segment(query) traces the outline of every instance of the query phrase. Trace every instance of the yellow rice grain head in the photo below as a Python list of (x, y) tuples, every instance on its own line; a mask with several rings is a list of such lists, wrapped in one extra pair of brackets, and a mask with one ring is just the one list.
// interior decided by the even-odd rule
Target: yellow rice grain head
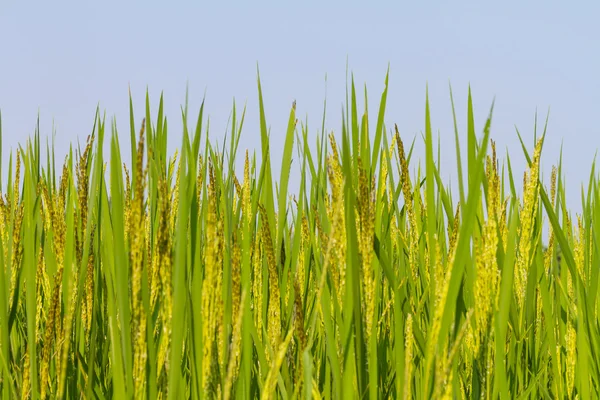
[[(66, 386), (66, 379), (67, 365), (70, 353), (71, 337), (73, 326), (78, 294), (78, 288), (75, 280), (71, 280), (71, 297), (65, 317), (65, 321), (64, 328), (62, 332), (62, 336), (59, 341), (62, 345), (59, 361), (59, 366), (58, 381), (59, 387), (58, 394), (58, 398), (63, 398)], [(74, 276), (77, 276), (77, 266), (73, 266)]]
[(357, 207), (357, 215), (358, 213), (357, 225), (359, 248), (362, 263), (363, 290), (365, 309), (366, 335), (367, 342), (369, 340), (373, 324), (375, 301), (375, 278), (372, 266), (374, 223), (375, 216), (374, 213), (374, 192), (370, 186), (366, 174), (359, 157), (359, 185)]
[(21, 163), (20, 158), (20, 152), (17, 151), (16, 164), (16, 172), (13, 190), (14, 196), (15, 218), (13, 234), (12, 260), (11, 258), (12, 269), (10, 291), (10, 297), (12, 299), (15, 288), (17, 275), (20, 268), (22, 251), (21, 231), (21, 227), (23, 219), (23, 204), (19, 202), (20, 174), (20, 167)]
[(457, 240), (460, 226), (460, 203), (458, 203), (457, 206), (454, 218), (454, 222), (450, 233), (449, 231), (448, 257), (453, 254), (456, 249)]
[(395, 126), (395, 134), (397, 147), (401, 165), (401, 181), (403, 194), (405, 202), (405, 208), (409, 226), (409, 234), (407, 235), (409, 238), (409, 266), (413, 281), (416, 285), (419, 279), (418, 256), (419, 251), (418, 244), (419, 233), (418, 232), (416, 217), (414, 209), (413, 198), (407, 160), (406, 160), (403, 143), (400, 136), (397, 126)]
[[(544, 256), (544, 266), (547, 276), (549, 275), (552, 265), (552, 261), (554, 257), (554, 249), (555, 239), (552, 224), (549, 224), (548, 246), (546, 252)], [(556, 204), (556, 187), (557, 171), (556, 166), (553, 166), (551, 176), (551, 191), (550, 189), (552, 207), (554, 208)]]
[(136, 172), (137, 179), (134, 186), (134, 195), (131, 206), (131, 222), (130, 245), (132, 292), (133, 330), (133, 341), (134, 357), (133, 364), (134, 386), (134, 397), (139, 398), (145, 393), (147, 349), (146, 338), (146, 314), (142, 302), (142, 278), (144, 262), (145, 244), (145, 228), (144, 201), (145, 173), (143, 161), (144, 151), (144, 139), (145, 119), (140, 130), (137, 149)]
[[(440, 347), (438, 343), (440, 339), (439, 334), (448, 291), (451, 272), (450, 268), (444, 265), (444, 257), (442, 257), (442, 252), (440, 243), (436, 236), (435, 244), (436, 252), (436, 265), (435, 269), (436, 279), (439, 285), (435, 296), (434, 313), (430, 336), (428, 341), (427, 354), (435, 354)], [(430, 358), (429, 364), (425, 366), (425, 370), (429, 371), (432, 366), (433, 358)], [(453, 253), (446, 261), (449, 264), (453, 259)]]
[(202, 328), (203, 334), (203, 360), (202, 367), (203, 389), (206, 392), (210, 387), (212, 375), (214, 358), (216, 356), (213, 352), (216, 342), (215, 334), (217, 327), (216, 315), (217, 297), (219, 295), (218, 280), (219, 267), (218, 260), (220, 247), (218, 229), (217, 202), (215, 185), (215, 181), (212, 169), (212, 164), (209, 163), (209, 170), (208, 207), (204, 255), (204, 278), (202, 286), (202, 305), (201, 312), (203, 320)]
[(17, 283), (17, 278), (19, 271), (21, 268), (21, 262), (23, 254), (23, 243), (21, 239), (21, 230), (24, 214), (24, 205), (22, 202), (15, 210), (16, 214), (13, 231), (13, 238), (11, 264), (12, 264), (10, 282), (10, 297), (12, 300)]
[(88, 335), (91, 330), (92, 316), (93, 311), (94, 279), (94, 266), (95, 260), (94, 256), (93, 247), (95, 231), (95, 226), (93, 226), (90, 235), (90, 251), (87, 265), (86, 278), (86, 284), (85, 303), (83, 307), (85, 311), (86, 319), (85, 317), (86, 325), (85, 325)]
[[(297, 345), (299, 354), (301, 355), (307, 345), (307, 337), (305, 329), (305, 320), (303, 304), (301, 296), (301, 290), (298, 279), (294, 279), (294, 286), (295, 295), (294, 302), (294, 323), (296, 334)], [(303, 357), (300, 356), (296, 371), (297, 371), (295, 379), (299, 388), (298, 392), (301, 393), (303, 381)]]
[(244, 178), (242, 190), (242, 209), (244, 220), (248, 222), (252, 219), (251, 198), (251, 188), (250, 167), (248, 151), (247, 149), (245, 154), (244, 171)]
[(519, 238), (517, 256), (515, 266), (514, 285), (518, 306), (522, 308), (525, 297), (527, 279), (532, 256), (532, 248), (534, 221), (539, 200), (538, 197), (538, 185), (539, 165), (542, 141), (540, 139), (536, 145), (532, 162), (529, 172), (525, 174), (524, 185), (524, 197), (520, 217)]
[(451, 375), (451, 371), (449, 372), (447, 367), (448, 363), (448, 351), (447, 347), (443, 347), (443, 349), (437, 357), (436, 356), (435, 369), (434, 392), (432, 398), (437, 399), (443, 398), (443, 394), (448, 388), (452, 389), (451, 380), (451, 376), (447, 375)]
[(304, 293), (306, 281), (306, 271), (305, 267), (307, 254), (310, 254), (311, 241), (310, 236), (310, 232), (308, 222), (308, 218), (305, 216), (303, 216), (302, 220), (300, 248), (296, 273), (300, 290), (297, 294), (304, 301)]
[[(57, 271), (54, 277), (54, 284), (48, 309), (46, 323), (40, 366), (40, 398), (45, 399), (48, 394), (49, 374), (49, 364), (55, 337), (61, 335), (60, 304), (64, 265), (64, 252), (66, 240), (65, 205), (66, 193), (69, 171), (66, 158), (63, 168), (62, 176), (59, 191), (52, 200), (48, 199), (46, 206), (50, 211), (52, 216), (52, 223), (53, 237), (52, 246), (55, 253), (57, 265)], [(46, 190), (46, 197), (48, 197)]]
[(330, 222), (332, 231), (330, 236), (331, 244), (330, 268), (333, 278), (337, 300), (340, 305), (345, 288), (346, 258), (346, 235), (344, 195), (344, 178), (341, 165), (339, 161), (339, 155), (334, 136), (330, 133), (329, 138), (332, 154), (328, 156), (328, 174), (331, 187), (331, 197), (328, 206), (328, 218)]
[(10, 297), (12, 300), (17, 281), (18, 272), (20, 269), (20, 264), (22, 253), (21, 228), (23, 217), (23, 204), (19, 202), (20, 176), (21, 160), (19, 150), (16, 153), (16, 165), (15, 180), (13, 186), (13, 193), (15, 218), (13, 228), (11, 267), (10, 288)]
[(53, 223), (54, 235), (54, 245), (58, 264), (63, 266), (66, 237), (66, 220), (65, 216), (66, 210), (65, 210), (67, 190), (69, 175), (68, 160), (66, 157), (63, 167), (62, 175), (58, 194), (55, 196), (54, 203), (58, 206), (54, 208), (54, 219)]
[[(0, 238), (3, 244), (3, 251), (4, 259), (7, 259), (8, 253), (8, 238), (10, 221), (9, 220), (10, 210), (1, 194), (0, 195)], [(47, 213), (43, 207), (44, 217)], [(46, 222), (45, 218), (43, 222)]]
[(254, 312), (254, 321), (257, 328), (259, 340), (262, 340), (263, 328), (263, 255), (261, 234), (255, 235), (254, 246), (252, 257), (253, 276), (252, 283), (252, 291), (251, 306)]
[(404, 377), (404, 388), (403, 399), (408, 399), (412, 398), (412, 394), (413, 364), (414, 339), (413, 330), (413, 319), (412, 314), (408, 314), (405, 324), (405, 354)]
[(49, 279), (46, 270), (42, 248), (40, 247), (38, 255), (36, 270), (36, 296), (37, 300), (36, 307), (36, 341), (39, 346), (43, 340), (42, 323), (45, 319), (45, 315), (51, 293), (50, 288)]
[(271, 348), (276, 352), (279, 346), (281, 339), (281, 314), (280, 310), (281, 304), (280, 295), (279, 278), (270, 230), (269, 223), (266, 211), (262, 205), (260, 207), (262, 226), (261, 234), (267, 261), (269, 280), (269, 299), (267, 311), (267, 332)]
[(18, 150), (16, 153), (16, 163), (15, 178), (13, 186), (13, 198), (14, 196), (13, 204), (15, 207), (19, 204), (20, 188), (20, 170), (21, 164), (20, 153)]
[(166, 375), (168, 372), (168, 355), (170, 347), (172, 304), (172, 237), (170, 233), (170, 223), (169, 214), (176, 212), (171, 210), (167, 185), (165, 179), (159, 179), (158, 218), (158, 226), (155, 250), (153, 277), (151, 284), (151, 298), (154, 305), (160, 292), (160, 309), (159, 314), (162, 327), (162, 333), (157, 356), (158, 374), (164, 373)]
[(31, 390), (30, 368), (29, 347), (25, 346), (25, 352), (23, 358), (22, 380), (21, 387), (21, 399), (24, 400), (30, 398)]
[(170, 229), (173, 233), (175, 229), (175, 219), (177, 212), (179, 201), (179, 193), (181, 169), (181, 158), (178, 159), (178, 153), (176, 152), (173, 157), (173, 160), (171, 161), (170, 170), (173, 170), (176, 162), (177, 164), (177, 168), (175, 185), (172, 189), (172, 193), (170, 193), (169, 198), (172, 198), (172, 208), (173, 212), (170, 212)]
[(496, 253), (498, 244), (498, 240), (496, 226), (493, 220), (488, 220), (484, 226), (481, 238), (475, 249), (476, 258), (475, 262), (476, 272), (474, 293), (475, 301), (475, 321), (477, 333), (475, 337), (475, 352), (477, 353), (481, 344), (488, 338), (488, 334), (491, 324), (491, 318), (496, 307), (498, 295), (499, 273), (496, 260)]
[(78, 199), (77, 215), (79, 231), (79, 235), (75, 235), (76, 241), (76, 249), (77, 261), (80, 262), (83, 255), (83, 246), (85, 238), (85, 230), (87, 226), (89, 181), (88, 176), (88, 165), (92, 147), (93, 136), (88, 136), (85, 150), (79, 159), (76, 166), (76, 173), (78, 185), (77, 188), (77, 201)]
[(231, 268), (231, 273), (232, 285), (231, 289), (232, 293), (232, 315), (237, 316), (239, 312), (239, 308), (241, 303), (241, 256), (242, 250), (240, 240), (238, 236), (238, 230), (234, 228), (233, 233), (232, 253)]
[(222, 371), (226, 368), (226, 361), (224, 349), (226, 331), (223, 323), (222, 323), (224, 316), (223, 285), (223, 262), (224, 240), (224, 224), (223, 215), (220, 215), (218, 221), (217, 229), (218, 243), (216, 262), (217, 262), (216, 281), (215, 286), (216, 290), (215, 294), (214, 313), (215, 323), (217, 334), (218, 361)]
[(475, 353), (478, 353), (481, 345), (488, 337), (488, 332), (491, 325), (491, 318), (496, 307), (498, 295), (499, 271), (497, 264), (496, 255), (499, 239), (497, 233), (497, 227), (501, 212), (499, 198), (500, 194), (499, 181), (496, 165), (495, 145), (492, 141), (493, 155), (487, 158), (486, 178), (488, 187), (487, 218), (482, 228), (482, 233), (475, 247), (475, 286), (474, 290), (475, 304), (475, 321), (476, 331), (474, 337), (474, 345)]
[[(241, 355), (241, 333), (243, 318), (244, 306), (239, 306), (237, 314), (233, 314), (235, 317), (231, 342), (231, 349), (224, 386), (223, 393), (224, 400), (229, 400), (232, 395), (232, 390), (233, 382), (236, 380), (239, 373), (239, 367)], [(244, 305), (247, 295), (247, 291), (245, 290), (241, 293), (240, 304)]]
[(62, 280), (62, 267), (57, 272), (53, 289), (51, 301), (48, 309), (46, 329), (45, 327), (44, 344), (42, 350), (42, 358), (40, 364), (40, 382), (41, 398), (45, 399), (47, 395), (49, 379), (49, 364), (52, 347), (55, 336), (55, 331), (59, 330), (57, 327), (58, 323), (58, 319), (60, 296), (60, 284)]
[(565, 359), (566, 365), (566, 386), (569, 400), (571, 399), (575, 383), (576, 368), (577, 352), (577, 335), (576, 330), (572, 321), (568, 319), (567, 323), (566, 342), (566, 355)]

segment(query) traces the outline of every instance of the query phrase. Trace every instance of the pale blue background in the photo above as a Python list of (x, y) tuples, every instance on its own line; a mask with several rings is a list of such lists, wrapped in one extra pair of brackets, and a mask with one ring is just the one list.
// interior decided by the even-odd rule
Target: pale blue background
[[(453, 133), (448, 84), (452, 82), (462, 131), (465, 127), (467, 84), (471, 83), (475, 101), (477, 129), (479, 134), (494, 96), (496, 100), (492, 134), (501, 152), (510, 149), (519, 183), (525, 165), (514, 128), (517, 124), (532, 149), (532, 129), (536, 107), (542, 122), (551, 107), (549, 133), (543, 157), (543, 170), (547, 178), (564, 139), (564, 161), (570, 207), (579, 211), (581, 181), (587, 181), (594, 155), (600, 144), (600, 38), (598, 2), (547, 2), (468, 3), (421, 6), (295, 3), (276, 5), (174, 5), (101, 3), (97, 5), (1, 2), (0, 8), (0, 101), (4, 130), (4, 165), (9, 151), (33, 132), (39, 110), (43, 135), (51, 135), (53, 122), (57, 133), (57, 159), (62, 160), (70, 142), (81, 140), (91, 131), (96, 104), (116, 119), (121, 133), (124, 158), (128, 160), (128, 84), (133, 92), (138, 124), (142, 116), (145, 89), (148, 85), (155, 111), (161, 89), (165, 94), (167, 114), (170, 118), (170, 151), (180, 144), (180, 105), (184, 102), (186, 85), (189, 81), (191, 110), (196, 111), (206, 90), (207, 111), (211, 118), (212, 138), (222, 139), (234, 96), (240, 106), (247, 102), (248, 112), (241, 148), (259, 149), (256, 65), (260, 66), (267, 111), (275, 151), (280, 149), (291, 103), (296, 98), (300, 117), (307, 115), (313, 140), (320, 126), (327, 73), (328, 130), (341, 130), (340, 108), (344, 97), (346, 58), (359, 86), (367, 82), (372, 119), (378, 104), (386, 69), (390, 63), (390, 89), (386, 122), (390, 128), (397, 122), (405, 138), (410, 140), (424, 128), (425, 86), (429, 85), (434, 130), (440, 134), (444, 152), (442, 164), (444, 180), (456, 178)], [(417, 154), (422, 156), (424, 147), (418, 139)], [(279, 162), (274, 156), (273, 164), (278, 172)]]

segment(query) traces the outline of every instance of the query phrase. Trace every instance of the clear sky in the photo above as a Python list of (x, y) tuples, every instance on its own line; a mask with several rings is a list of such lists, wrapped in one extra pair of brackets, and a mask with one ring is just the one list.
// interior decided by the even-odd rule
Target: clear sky
[[(366, 5), (338, 3), (325, 4), (298, 2), (274, 6), (239, 4), (224, 6), (184, 3), (170, 5), (108, 1), (97, 4), (1, 2), (0, 7), (0, 105), (4, 127), (3, 152), (5, 163), (9, 151), (33, 132), (39, 111), (43, 135), (49, 135), (56, 126), (57, 159), (62, 159), (70, 142), (83, 141), (91, 131), (96, 105), (116, 118), (124, 146), (128, 143), (128, 85), (133, 93), (138, 125), (141, 121), (145, 91), (148, 86), (154, 110), (163, 90), (171, 135), (170, 150), (180, 145), (180, 109), (189, 82), (191, 111), (197, 109), (206, 91), (206, 108), (211, 120), (211, 136), (217, 140), (223, 138), (233, 99), (249, 108), (241, 148), (259, 149), (256, 65), (260, 70), (274, 150), (274, 168), (279, 168), (276, 149), (281, 147), (291, 103), (296, 99), (300, 118), (307, 116), (313, 140), (320, 127), (324, 98), (328, 99), (327, 129), (339, 132), (341, 125), (340, 111), (345, 92), (346, 59), (358, 85), (368, 84), (371, 114), (378, 105), (386, 70), (390, 65), (390, 84), (386, 122), (390, 128), (395, 122), (409, 141), (424, 129), (425, 88), (428, 83), (434, 130), (439, 133), (443, 148), (442, 167), (445, 180), (456, 177), (452, 120), (448, 84), (452, 83), (461, 130), (464, 135), (468, 83), (473, 89), (477, 128), (480, 133), (493, 98), (497, 99), (491, 133), (501, 153), (508, 149), (519, 177), (525, 165), (515, 131), (517, 125), (531, 149), (535, 109), (542, 123), (550, 107), (549, 134), (544, 151), (543, 170), (547, 177), (564, 141), (564, 163), (570, 207), (580, 209), (580, 184), (587, 180), (596, 150), (600, 147), (600, 125), (597, 120), (600, 108), (600, 29), (597, 22), (600, 10), (599, 2), (491, 2), (433, 5)], [(418, 139), (417, 155), (424, 154)]]

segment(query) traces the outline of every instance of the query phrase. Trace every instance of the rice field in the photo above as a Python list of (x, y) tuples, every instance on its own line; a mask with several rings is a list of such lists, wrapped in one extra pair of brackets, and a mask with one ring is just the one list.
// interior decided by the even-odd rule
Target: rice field
[[(593, 168), (582, 196), (583, 214), (572, 215), (567, 205), (560, 162), (546, 182), (539, 178), (545, 131), (535, 132), (533, 142), (514, 134), (521, 141), (528, 169), (514, 172), (508, 156), (499, 160), (492, 137), (492, 110), (485, 126), (476, 129), (470, 92), (465, 133), (455, 127), (458, 183), (455, 188), (441, 179), (440, 150), (431, 130), (429, 102), (425, 104), (424, 134), (413, 139), (386, 123), (387, 76), (385, 89), (376, 105), (376, 124), (369, 125), (366, 105), (359, 111), (354, 81), (350, 86), (338, 132), (314, 132), (297, 122), (295, 104), (291, 106), (282, 152), (272, 153), (259, 80), (260, 149), (239, 149), (246, 110), (233, 110), (227, 141), (211, 141), (203, 104), (198, 113), (182, 108), (182, 143), (174, 154), (167, 152), (168, 128), (161, 98), (157, 115), (151, 115), (148, 96), (142, 116), (130, 100), (130, 132), (119, 130), (98, 112), (85, 147), (73, 146), (64, 161), (55, 159), (55, 149), (36, 134), (9, 155), (8, 181), (0, 184), (0, 386), (1, 398), (230, 399), (461, 399), (586, 399), (600, 396), (599, 254), (600, 198), (599, 176)], [(414, 140), (424, 140), (425, 160), (413, 158)], [(300, 170), (299, 185), (290, 185), (290, 169)], [(131, 147), (131, 166), (124, 165), (122, 149)], [(275, 157), (282, 159), (279, 172), (270, 165)], [(235, 170), (236, 160), (244, 160), (244, 170)], [(458, 144), (466, 137), (466, 149)]]

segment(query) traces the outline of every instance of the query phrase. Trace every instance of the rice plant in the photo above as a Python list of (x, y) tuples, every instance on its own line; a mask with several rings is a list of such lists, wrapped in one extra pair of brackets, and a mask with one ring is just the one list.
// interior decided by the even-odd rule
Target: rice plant
[[(519, 135), (528, 169), (514, 172), (508, 155), (501, 161), (491, 138), (492, 111), (478, 135), (469, 91), (466, 133), (455, 128), (458, 189), (441, 180), (440, 155), (431, 129), (429, 101), (425, 103), (424, 162), (413, 160), (414, 140), (386, 122), (387, 76), (374, 125), (369, 124), (367, 103), (359, 112), (355, 86), (352, 80), (339, 131), (312, 131), (297, 121), (295, 104), (291, 106), (281, 154), (272, 152), (259, 80), (260, 149), (238, 149), (246, 112), (233, 109), (228, 139), (220, 146), (210, 139), (203, 106), (194, 117), (184, 105), (182, 143), (173, 155), (167, 151), (168, 126), (161, 97), (157, 115), (151, 115), (148, 96), (143, 117), (135, 113), (130, 99), (131, 166), (122, 163), (121, 143), (128, 138), (98, 112), (85, 147), (72, 147), (60, 168), (53, 144), (42, 145), (39, 131), (10, 155), (8, 181), (0, 187), (0, 388), (2, 398), (301, 399), (598, 398), (600, 393), (600, 362), (598, 240), (595, 227), (600, 226), (600, 182), (593, 166), (586, 191), (582, 193), (583, 214), (572, 216), (567, 206), (560, 162), (545, 183), (539, 176), (545, 133), (534, 133), (534, 143), (528, 147)], [(290, 185), (291, 169), (300, 172), (298, 185)], [(281, 171), (272, 169), (272, 157), (281, 157)], [(233, 168), (240, 157), (244, 160), (243, 172)], [(466, 135), (466, 152), (458, 143)]]

